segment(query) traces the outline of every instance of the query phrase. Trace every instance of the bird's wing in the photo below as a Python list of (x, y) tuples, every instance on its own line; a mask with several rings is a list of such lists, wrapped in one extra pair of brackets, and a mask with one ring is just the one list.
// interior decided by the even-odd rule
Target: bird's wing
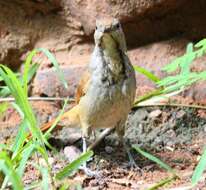
[[(80, 123), (79, 116), (79, 105), (76, 105), (68, 111), (66, 112), (60, 117), (60, 121), (58, 122), (53, 130), (54, 131), (60, 130), (62, 128), (66, 126), (69, 127), (79, 127)], [(45, 132), (56, 122), (56, 118), (44, 124), (40, 127), (40, 130), (43, 132)], [(31, 132), (27, 137), (27, 139), (30, 139), (32, 135), (31, 136)]]
[(88, 89), (90, 83), (91, 75), (89, 71), (85, 71), (85, 72), (82, 77), (77, 87), (75, 95), (75, 100), (76, 104), (78, 104), (81, 98), (81, 97), (85, 95)]
[[(85, 71), (85, 72), (82, 77), (77, 87), (77, 89), (75, 95), (75, 99), (76, 105), (70, 110), (64, 113), (61, 117), (60, 121), (56, 126), (54, 130), (58, 130), (65, 126), (79, 126), (79, 118), (78, 116), (79, 106), (78, 104), (82, 96), (84, 96), (87, 91), (90, 81), (90, 75), (89, 71)], [(44, 132), (48, 130), (53, 124), (55, 122), (55, 118), (47, 123), (43, 124), (40, 128), (41, 131)], [(31, 138), (31, 134), (28, 134), (30, 135), (26, 138), (30, 139)]]

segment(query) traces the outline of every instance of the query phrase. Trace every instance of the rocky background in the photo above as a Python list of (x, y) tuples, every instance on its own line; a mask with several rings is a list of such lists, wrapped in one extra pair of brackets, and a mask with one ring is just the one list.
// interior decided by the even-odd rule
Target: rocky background
[[(89, 58), (93, 48), (93, 34), (95, 26), (95, 19), (99, 17), (112, 16), (119, 18), (123, 26), (126, 36), (129, 52), (129, 56), (133, 64), (146, 68), (160, 76), (164, 76), (160, 69), (176, 57), (183, 54), (188, 42), (196, 42), (206, 36), (206, 27), (205, 23), (206, 17), (206, 0), (104, 0), (19, 0), (10, 0), (6, 1), (0, 1), (0, 62), (9, 66), (14, 69), (20, 69), (23, 61), (28, 51), (38, 47), (49, 48), (55, 55), (64, 72), (69, 84), (69, 90), (65, 92), (58, 79), (48, 60), (42, 56), (36, 59), (42, 64), (33, 82), (31, 95), (56, 96), (72, 96), (77, 83), (82, 73), (89, 62)], [(203, 82), (196, 85), (183, 95), (197, 102), (206, 104), (206, 86)], [(137, 91), (139, 95), (145, 90), (152, 88), (152, 84), (147, 79), (140, 75), (137, 75)], [(205, 70), (206, 67), (205, 58), (201, 58), (193, 64), (193, 70), (200, 71)]]

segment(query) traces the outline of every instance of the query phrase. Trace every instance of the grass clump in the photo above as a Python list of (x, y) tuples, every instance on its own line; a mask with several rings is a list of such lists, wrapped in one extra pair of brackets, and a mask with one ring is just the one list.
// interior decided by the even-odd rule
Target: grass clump
[[(149, 79), (156, 84), (156, 89), (138, 98), (135, 103), (134, 107), (148, 105), (146, 102), (148, 101), (152, 104), (161, 100), (161, 97), (169, 97), (177, 94), (191, 87), (195, 82), (206, 80), (206, 71), (198, 72), (191, 71), (191, 65), (193, 61), (202, 56), (206, 54), (206, 39), (203, 39), (194, 45), (190, 42), (187, 46), (186, 52), (184, 55), (177, 58), (169, 64), (165, 66), (162, 70), (168, 73), (168, 76), (162, 79), (160, 79), (156, 76), (148, 71), (145, 71), (145, 69), (142, 69), (135, 66), (134, 69), (144, 75)], [(193, 173), (191, 180), (193, 186), (197, 185), (197, 184), (206, 168), (206, 150), (205, 148), (198, 164), (197, 165)], [(168, 166), (160, 162), (160, 160), (145, 152), (138, 147), (134, 147), (136, 151), (145, 156), (149, 159), (156, 162), (157, 164), (171, 172)], [(158, 184), (155, 189), (160, 188)], [(179, 74), (173, 74), (174, 72)]]
[[(11, 104), (18, 112), (21, 117), (21, 124), (20, 122), (18, 133), (12, 145), (0, 144), (0, 186), (2, 190), (11, 185), (13, 189), (21, 190), (26, 189), (30, 189), (35, 187), (39, 187), (41, 189), (47, 189), (54, 188), (55, 184), (56, 178), (52, 173), (52, 169), (48, 161), (48, 153), (46, 149), (46, 144), (52, 148), (47, 141), (48, 132), (46, 136), (42, 134), (35, 116), (31, 106), (28, 100), (28, 84), (35, 72), (38, 67), (36, 63), (32, 63), (32, 58), (39, 52), (43, 52), (50, 60), (54, 64), (55, 68), (59, 74), (60, 78), (63, 82), (64, 86), (67, 87), (67, 84), (55, 58), (48, 50), (44, 49), (35, 49), (28, 55), (24, 65), (24, 70), (22, 78), (16, 74), (7, 67), (1, 64), (0, 65), (0, 80), (5, 82), (5, 86), (0, 90), (3, 91), (3, 96), (5, 96), (4, 92), (7, 91), (7, 95), (10, 94), (15, 98), (15, 102)], [(29, 163), (31, 165), (39, 171), (42, 177), (42, 181), (36, 181), (30, 185), (25, 185), (22, 179), (24, 175), (25, 169)], [(62, 175), (63, 172), (65, 176), (69, 172), (76, 171), (80, 165), (92, 156), (92, 151), (90, 151), (76, 160), (75, 164), (69, 164), (66, 168), (59, 172), (58, 177), (59, 175), (61, 179), (64, 178)], [(42, 157), (47, 165), (44, 167), (35, 162), (31, 161), (33, 156)], [(0, 111), (3, 112), (6, 110), (8, 105), (2, 105)], [(28, 130), (31, 132), (32, 136), (31, 140), (27, 140)]]

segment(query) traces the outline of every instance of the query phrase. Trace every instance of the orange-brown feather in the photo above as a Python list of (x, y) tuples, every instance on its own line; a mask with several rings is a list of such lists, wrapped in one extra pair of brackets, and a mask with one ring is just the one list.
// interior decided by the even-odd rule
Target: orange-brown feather
[(76, 104), (78, 104), (82, 96), (84, 96), (88, 88), (90, 80), (91, 74), (90, 75), (89, 71), (85, 71), (85, 72), (82, 77), (77, 88), (75, 95), (75, 100)]
[[(77, 126), (77, 128), (80, 124), (79, 118), (78, 116), (79, 108), (78, 104), (82, 96), (84, 96), (88, 88), (89, 83), (90, 79), (90, 74), (87, 70), (82, 77), (78, 85), (75, 95), (75, 101), (76, 105), (71, 109), (63, 114), (61, 117), (59, 122), (56, 126), (53, 131), (55, 131), (59, 130), (65, 126), (70, 126), (74, 127)], [(40, 128), (41, 131), (44, 132), (46, 131), (52, 126), (56, 119), (52, 119), (52, 120), (42, 125)], [(29, 140), (31, 138), (31, 134), (29, 134), (28, 137)]]

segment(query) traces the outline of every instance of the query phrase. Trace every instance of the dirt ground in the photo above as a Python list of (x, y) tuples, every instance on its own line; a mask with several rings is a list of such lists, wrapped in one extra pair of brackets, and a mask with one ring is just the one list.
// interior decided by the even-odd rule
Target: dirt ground
[[(135, 1), (121, 0), (117, 1), (109, 0), (100, 2), (93, 0), (55, 0), (51, 1), (35, 0), (0, 1), (0, 62), (13, 68), (19, 68), (27, 53), (34, 48), (44, 47), (53, 52), (67, 78), (70, 89), (65, 92), (60, 85), (48, 59), (42, 58), (40, 68), (37, 72), (32, 88), (31, 96), (65, 97), (73, 95), (80, 76), (89, 60), (93, 46), (93, 34), (95, 27), (95, 21), (97, 17), (107, 15), (118, 16), (122, 24), (127, 40), (129, 56), (133, 64), (148, 69), (159, 77), (166, 76), (160, 69), (176, 57), (182, 55), (185, 51), (186, 45), (191, 41), (195, 42), (205, 37), (206, 31), (205, 19), (206, 15), (205, 9), (206, 1), (202, 0), (194, 1), (190, 0), (150, 1), (139, 0)], [(189, 189), (192, 173), (199, 159), (205, 145), (206, 129), (206, 110), (176, 107), (145, 107), (132, 110), (127, 121), (125, 139), (131, 145), (136, 145), (158, 157), (175, 169), (180, 178), (159, 189), (180, 190)], [(101, 174), (97, 177), (88, 177), (81, 171), (65, 181), (74, 184), (79, 184), (85, 189), (91, 190), (96, 189), (122, 189), (146, 190), (161, 180), (172, 175), (133, 150), (133, 156), (141, 170), (129, 168), (129, 163), (126, 153), (115, 134), (110, 134), (95, 150), (95, 155), (88, 165), (91, 169)], [(53, 173), (57, 172), (81, 152), (82, 143), (79, 139), (81, 135), (80, 130), (75, 130), (63, 128), (50, 141), (57, 148), (58, 153), (49, 152)], [(20, 118), (13, 108), (9, 108), (6, 113), (0, 115), (0, 143), (11, 143), (17, 134)], [(57, 116), (62, 106), (60, 102), (31, 102), (40, 125)], [(206, 93), (205, 81), (185, 93), (183, 97), (191, 97), (196, 101), (205, 105)], [(29, 184), (34, 180), (39, 178), (39, 173), (32, 167), (28, 165), (24, 178), (25, 184)], [(149, 88), (154, 86), (146, 78), (137, 74), (137, 93), (140, 97), (143, 87)], [(205, 58), (196, 61), (192, 70), (200, 72), (206, 69)], [(205, 174), (195, 190), (206, 189)], [(193, 102), (185, 102), (192, 104)]]
[[(159, 189), (185, 189), (189, 189), (192, 173), (199, 159), (205, 144), (206, 130), (206, 110), (195, 109), (191, 108), (169, 107), (146, 107), (133, 110), (129, 116), (126, 126), (126, 131), (125, 138), (130, 145), (137, 145), (143, 149), (158, 157), (175, 169), (180, 178)], [(88, 165), (92, 170), (98, 173), (97, 177), (88, 177), (81, 170), (66, 181), (75, 184), (81, 184), (84, 189), (118, 189), (122, 190), (131, 189), (137, 190), (138, 189), (143, 190), (147, 189), (166, 177), (171, 177), (170, 173), (161, 168), (156, 164), (145, 158), (133, 150), (132, 151), (133, 156), (141, 171), (130, 167), (128, 158), (124, 149), (115, 134), (110, 134), (95, 150), (95, 155)], [(56, 147), (59, 152), (57, 155), (51, 152), (49, 154), (54, 173), (71, 161), (71, 159), (80, 153), (82, 144), (81, 139), (76, 141), (81, 135), (80, 131), (64, 128), (60, 131), (49, 141)], [(44, 123), (57, 115), (58, 111), (61, 107), (61, 103), (36, 102), (32, 104), (38, 119), (40, 123)], [(16, 126), (20, 122), (16, 113), (11, 109), (1, 118), (1, 137), (9, 143), (11, 135), (15, 136)], [(27, 170), (24, 177), (24, 181), (27, 185), (33, 180), (39, 177), (33, 167), (28, 166)], [(206, 189), (205, 179), (206, 175), (204, 175), (198, 186), (192, 189)], [(7, 128), (4, 127), (7, 122)]]

